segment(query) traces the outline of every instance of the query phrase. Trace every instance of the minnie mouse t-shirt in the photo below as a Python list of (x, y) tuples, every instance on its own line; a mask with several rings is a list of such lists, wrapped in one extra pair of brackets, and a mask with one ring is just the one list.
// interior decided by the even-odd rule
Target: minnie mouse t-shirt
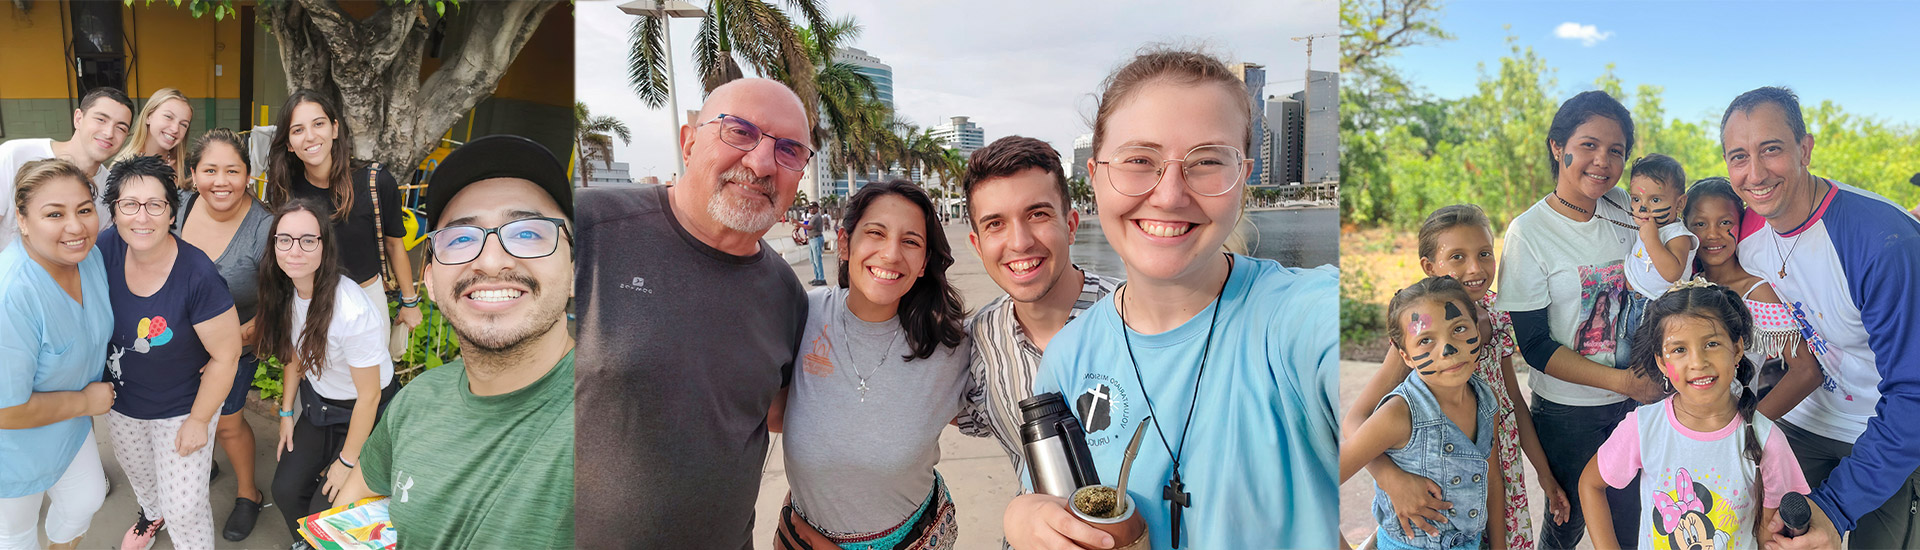
[(178, 250), (173, 266), (161, 288), (149, 296), (137, 296), (129, 290), (126, 275), (127, 246), (114, 229), (108, 229), (96, 240), (105, 264), (114, 319), (108, 354), (106, 381), (112, 382), (117, 393), (112, 409), (131, 418), (147, 420), (170, 418), (190, 414), (201, 380), (201, 371), (211, 359), (194, 326), (234, 308), (234, 302), (216, 266), (202, 251), (183, 241), (177, 241)]
[[(1630, 411), (1597, 452), (1598, 471), (1610, 488), (1623, 489), (1637, 474), (1645, 473), (1640, 485), (1642, 518), (1639, 548), (1656, 549), (1702, 547), (1726, 549), (1752, 549), (1761, 546), (1755, 536), (1762, 506), (1776, 509), (1784, 493), (1811, 491), (1786, 438), (1769, 419), (1756, 413), (1753, 417), (1753, 428), (1762, 448), (1759, 465), (1741, 455), (1745, 447), (1744, 423), (1737, 418), (1713, 433), (1694, 431), (1681, 424), (1673, 414), (1671, 398)], [(1760, 487), (1761, 500), (1755, 501), (1755, 487)]]

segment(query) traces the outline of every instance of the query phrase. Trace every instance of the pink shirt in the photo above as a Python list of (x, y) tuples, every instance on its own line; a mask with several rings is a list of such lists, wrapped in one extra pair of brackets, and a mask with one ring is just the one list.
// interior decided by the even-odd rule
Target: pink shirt
[(1621, 489), (1641, 473), (1642, 533), (1640, 548), (1667, 548), (1670, 538), (1681, 538), (1679, 548), (1711, 537), (1719, 548), (1758, 548), (1753, 535), (1760, 510), (1752, 498), (1756, 474), (1763, 490), (1761, 504), (1766, 508), (1776, 508), (1786, 491), (1806, 493), (1811, 491), (1784, 435), (1766, 417), (1755, 414), (1753, 427), (1762, 443), (1760, 464), (1756, 465), (1741, 455), (1746, 443), (1739, 418), (1712, 432), (1699, 432), (1683, 426), (1673, 414), (1670, 399), (1629, 412), (1597, 453), (1598, 471), (1609, 486)]

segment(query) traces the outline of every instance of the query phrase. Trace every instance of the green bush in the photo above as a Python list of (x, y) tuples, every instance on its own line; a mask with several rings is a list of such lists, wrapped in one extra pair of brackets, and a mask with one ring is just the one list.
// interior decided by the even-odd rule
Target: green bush
[[(404, 385), (425, 371), (438, 367), (452, 361), (459, 356), (459, 342), (450, 324), (429, 297), (421, 294), (422, 324), (410, 333), (407, 349), (395, 365), (395, 382)], [(278, 358), (262, 354), (253, 383), (263, 400), (274, 401), (279, 399), (284, 390), (281, 380), (284, 370), (284, 362)], [(389, 302), (390, 316), (397, 316), (399, 307), (397, 302)]]
[(1350, 344), (1370, 342), (1380, 337), (1385, 326), (1383, 307), (1374, 301), (1378, 291), (1370, 276), (1362, 269), (1356, 267), (1344, 272), (1341, 278), (1340, 305), (1340, 331), (1343, 344)]

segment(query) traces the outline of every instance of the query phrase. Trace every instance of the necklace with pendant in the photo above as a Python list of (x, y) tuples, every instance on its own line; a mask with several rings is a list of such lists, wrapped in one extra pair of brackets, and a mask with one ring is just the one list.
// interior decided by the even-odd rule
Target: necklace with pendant
[[(1786, 269), (1791, 255), (1797, 248), (1798, 240), (1803, 233), (1797, 234), (1793, 237), (1793, 241), (1784, 254), (1780, 253), (1779, 246), (1779, 242), (1782, 238), (1776, 232), (1776, 238), (1773, 242), (1777, 254), (1781, 255), (1781, 266), (1777, 274), (1782, 281), (1787, 277), (1787, 273)], [(1804, 232), (1806, 225), (1811, 223), (1812, 218), (1810, 213), (1808, 222), (1803, 222), (1802, 227), (1800, 231)], [(1809, 208), (1817, 209), (1820, 205), (1816, 201)], [(1817, 183), (1813, 186), (1816, 194), (1818, 194)]]
[[(889, 338), (889, 344), (886, 350), (880, 356), (871, 372), (862, 375), (857, 361), (850, 346), (845, 350), (846, 359), (858, 381), (856, 389), (859, 393), (861, 403), (865, 401), (869, 390), (868, 380), (880, 371), (898, 340), (894, 338)], [(842, 307), (839, 316), (843, 327), (851, 326), (845, 317), (851, 307)], [(843, 306), (847, 305), (843, 298)]]

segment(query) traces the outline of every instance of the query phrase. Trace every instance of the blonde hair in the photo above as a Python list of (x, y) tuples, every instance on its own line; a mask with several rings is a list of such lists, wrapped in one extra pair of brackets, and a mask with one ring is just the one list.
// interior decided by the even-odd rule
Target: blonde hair
[[(134, 119), (136, 128), (119, 153), (110, 162), (115, 163), (143, 154), (151, 134), (145, 122), (158, 107), (170, 100), (180, 100), (191, 113), (192, 107), (186, 96), (176, 88), (163, 88), (158, 90), (148, 99)], [(190, 169), (186, 162), (189, 140), (186, 135), (182, 135), (178, 143), (164, 154), (162, 158), (169, 158), (173, 162), (176, 174), (175, 182), (187, 182)]]
[(15, 176), (14, 200), (17, 213), (23, 219), (27, 216), (28, 200), (45, 185), (62, 178), (70, 178), (83, 184), (88, 190), (89, 196), (96, 196), (97, 192), (92, 179), (70, 161), (56, 158), (28, 162), (22, 166)]

